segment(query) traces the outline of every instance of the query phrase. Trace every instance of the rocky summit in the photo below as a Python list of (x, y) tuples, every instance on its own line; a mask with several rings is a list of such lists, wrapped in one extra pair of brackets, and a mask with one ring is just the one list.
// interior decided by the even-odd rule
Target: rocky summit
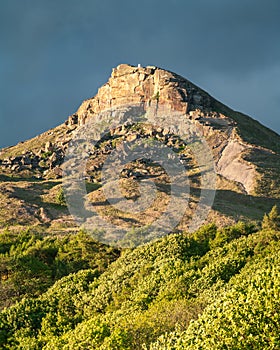
[[(250, 117), (229, 108), (186, 79), (172, 72), (154, 66), (136, 67), (124, 63), (113, 69), (108, 82), (103, 85), (95, 96), (84, 101), (76, 112), (67, 119), (65, 123), (34, 138), (0, 151), (0, 198), (1, 202), (0, 219), (0, 227), (26, 225), (44, 225), (51, 231), (75, 230), (76, 225), (70, 215), (61, 195), (62, 167), (69, 143), (77, 131), (85, 125), (90, 118), (94, 118), (104, 111), (128, 105), (140, 105), (144, 109), (166, 107), (181, 114), (200, 131), (212, 152), (217, 176), (215, 200), (208, 219), (222, 225), (241, 220), (260, 220), (265, 212), (280, 201), (280, 136)], [(160, 195), (158, 201), (144, 213), (133, 215), (114, 210), (104, 197), (100, 180), (100, 172), (108, 154), (125, 140), (129, 142), (139, 138), (152, 138), (164, 143), (176, 153), (186, 168), (191, 187), (191, 198), (188, 211), (177, 229), (184, 230), (197, 202), (201, 174), (196, 171), (195, 157), (181, 139), (164, 130), (145, 125), (137, 127), (125, 125), (111, 131), (109, 136), (100, 141), (95, 149), (89, 155), (86, 178), (88, 198), (95, 206), (100, 214), (118, 225), (144, 226), (151, 223), (168, 200), (168, 192), (166, 175), (161, 167), (141, 159), (136, 160), (123, 170), (120, 179), (126, 198), (132, 199), (138, 194), (137, 184), (140, 178), (153, 177)]]

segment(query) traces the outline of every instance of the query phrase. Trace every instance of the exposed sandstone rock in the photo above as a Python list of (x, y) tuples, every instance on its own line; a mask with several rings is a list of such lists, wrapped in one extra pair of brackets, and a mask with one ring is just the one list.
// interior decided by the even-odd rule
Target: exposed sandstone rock
[[(208, 94), (187, 80), (176, 74), (156, 67), (135, 67), (125, 64), (121, 64), (113, 70), (108, 82), (99, 89), (97, 95), (91, 99), (84, 101), (76, 113), (68, 119), (68, 124), (76, 122), (81, 126), (91, 117), (113, 107), (134, 104), (142, 104), (145, 111), (152, 106), (165, 106), (170, 109), (184, 114), (193, 123), (195, 128), (200, 130), (212, 149), (218, 172), (226, 178), (239, 182), (248, 193), (252, 192), (255, 184), (256, 168), (243, 159), (243, 153), (251, 146), (242, 141), (242, 148), (240, 141), (233, 142), (236, 136), (235, 129), (237, 123), (231, 118), (212, 109), (214, 99)], [(145, 134), (161, 140), (163, 136), (166, 144), (173, 147), (181, 147), (172, 139), (172, 133), (169, 129), (156, 130), (152, 127), (145, 126)], [(137, 139), (137, 133), (128, 134), (124, 125), (111, 131), (111, 135), (119, 137), (125, 135), (128, 142)]]
[(45, 145), (45, 152), (52, 152), (54, 149), (54, 145), (52, 144), (53, 143), (48, 141)]
[[(128, 104), (136, 104), (143, 103), (147, 105), (156, 104), (168, 105), (172, 109), (186, 113), (188, 108), (188, 101), (190, 101), (190, 107), (193, 107), (198, 99), (198, 97), (193, 98), (193, 89), (192, 85), (186, 85), (186, 80), (170, 72), (154, 67), (134, 67), (123, 64), (112, 70), (112, 74), (108, 82), (99, 89), (97, 94), (94, 98), (84, 101), (77, 112), (79, 126), (84, 124), (87, 118), (106, 109), (116, 106)], [(196, 94), (199, 98), (200, 103), (206, 99), (206, 94), (196, 92)]]
[(48, 217), (48, 215), (46, 211), (43, 207), (40, 207), (37, 212), (37, 214), (39, 217), (40, 221), (42, 221), (44, 223), (48, 223), (52, 220)]
[(250, 192), (254, 186), (256, 171), (255, 166), (247, 162), (246, 163), (242, 157), (243, 150), (244, 152), (247, 147), (237, 140), (233, 139), (228, 142), (226, 146), (222, 152), (219, 160), (217, 166), (217, 172), (224, 177), (237, 182), (243, 185), (247, 193), (251, 193)]

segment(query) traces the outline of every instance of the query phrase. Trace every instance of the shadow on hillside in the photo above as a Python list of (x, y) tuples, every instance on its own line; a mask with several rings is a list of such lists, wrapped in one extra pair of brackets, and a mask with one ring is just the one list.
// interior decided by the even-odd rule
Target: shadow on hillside
[[(276, 203), (280, 208), (280, 199), (242, 194), (229, 190), (216, 190), (215, 195), (215, 199), (212, 208), (221, 215), (230, 217), (237, 221), (246, 219), (253, 220), (262, 220), (264, 213), (268, 213)], [(44, 181), (32, 178), (27, 179), (12, 177), (1, 174), (0, 181), (5, 182), (16, 182), (12, 185), (15, 191), (11, 194), (14, 197), (22, 200), (28, 204), (34, 204), (47, 210), (52, 220), (68, 213), (68, 206), (63, 206), (55, 203), (43, 201), (42, 195), (48, 192), (53, 187), (59, 184), (59, 181)], [(193, 204), (192, 209), (195, 210), (200, 198), (201, 190), (195, 187), (190, 187), (190, 194), (191, 198), (190, 202)], [(108, 200), (97, 201), (90, 202), (91, 207), (106, 207), (111, 205)], [(170, 184), (156, 184), (157, 190), (170, 195)], [(185, 192), (185, 187), (179, 184), (175, 184), (175, 191), (179, 196)], [(90, 192), (100, 188), (100, 184), (89, 184), (86, 189)], [(85, 214), (88, 218), (92, 216), (92, 212), (85, 209)], [(25, 181), (26, 187), (15, 183)], [(205, 194), (213, 195), (212, 190), (207, 190)], [(127, 199), (137, 200), (138, 196)], [(119, 198), (120, 201), (124, 198)]]
[[(269, 212), (276, 203), (280, 208), (280, 199), (249, 195), (239, 193), (229, 190), (216, 190), (214, 194), (212, 190), (205, 190), (204, 195), (215, 196), (214, 202), (212, 208), (219, 213), (232, 218), (236, 221), (248, 218), (250, 220), (261, 220), (265, 213)], [(201, 192), (201, 188), (190, 187), (189, 193), (191, 197), (190, 202), (194, 204), (193, 209), (195, 209), (200, 200)], [(99, 206), (103, 207), (110, 206), (112, 202), (117, 202), (123, 200), (123, 198), (114, 198), (114, 200), (107, 199), (99, 201), (94, 201), (90, 203), (94, 208)], [(162, 185), (157, 185), (157, 189), (170, 195), (170, 185), (160, 184)], [(179, 195), (185, 192), (184, 186), (176, 185), (176, 189), (175, 193)]]
[(221, 214), (230, 216), (237, 220), (247, 217), (252, 220), (258, 220), (262, 219), (264, 214), (270, 211), (272, 207), (276, 204), (280, 207), (280, 199), (248, 195), (228, 190), (217, 190), (216, 193), (214, 202), (213, 209), (221, 213)]
[(23, 181), (30, 182), (37, 182), (39, 183), (44, 181), (44, 179), (40, 179), (34, 176), (30, 177), (26, 177), (10, 175), (0, 174), (0, 182), (25, 182)]

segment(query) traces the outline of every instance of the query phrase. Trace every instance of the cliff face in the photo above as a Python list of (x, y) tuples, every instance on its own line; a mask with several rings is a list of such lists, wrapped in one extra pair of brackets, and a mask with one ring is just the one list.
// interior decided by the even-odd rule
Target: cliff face
[(107, 83), (100, 88), (97, 95), (92, 99), (85, 101), (77, 111), (78, 118), (81, 125), (89, 117), (93, 114), (98, 113), (106, 109), (127, 104), (138, 104), (142, 103), (147, 106), (153, 103), (163, 104), (169, 106), (173, 109), (185, 113), (197, 106), (209, 106), (210, 99), (207, 95), (183, 78), (170, 72), (154, 67), (134, 67), (123, 64), (112, 70), (112, 74)]

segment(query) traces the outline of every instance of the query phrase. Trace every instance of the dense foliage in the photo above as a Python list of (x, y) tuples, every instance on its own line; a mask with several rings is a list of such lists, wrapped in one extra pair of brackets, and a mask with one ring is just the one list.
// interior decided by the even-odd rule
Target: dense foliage
[[(280, 233), (277, 229), (264, 229), (258, 232), (253, 225), (239, 223), (235, 226), (219, 229), (214, 225), (207, 225), (192, 235), (184, 234), (174, 234), (167, 236), (156, 242), (133, 249), (122, 250), (120, 257), (105, 268), (104, 261), (102, 267), (98, 265), (96, 255), (92, 254), (93, 260), (88, 259), (86, 264), (78, 265), (79, 272), (71, 273), (55, 282), (48, 290), (35, 297), (25, 297), (15, 304), (3, 310), (0, 316), (0, 349), (91, 349), (112, 350), (137, 349), (160, 350), (201, 349), (280, 349), (279, 331), (280, 327), (280, 270), (279, 243)], [(81, 244), (81, 234), (68, 239), (59, 247), (69, 252), (61, 255), (74, 254), (76, 244)], [(114, 250), (103, 252), (107, 264), (117, 254)], [(44, 246), (51, 238), (45, 238), (29, 246)], [(2, 249), (11, 252), (11, 245), (2, 243)], [(82, 235), (83, 241), (91, 238)]]
[(60, 237), (54, 237), (46, 236), (38, 230), (31, 229), (27, 229), (19, 233), (10, 232), (7, 228), (0, 236), (0, 309), (10, 305), (16, 301), (29, 296), (38, 296), (48, 289), (53, 283), (62, 277), (77, 271), (90, 268), (95, 269), (99, 275), (104, 271), (110, 262), (116, 259), (119, 255), (119, 251), (98, 243), (82, 231), (75, 235), (70, 234)]

